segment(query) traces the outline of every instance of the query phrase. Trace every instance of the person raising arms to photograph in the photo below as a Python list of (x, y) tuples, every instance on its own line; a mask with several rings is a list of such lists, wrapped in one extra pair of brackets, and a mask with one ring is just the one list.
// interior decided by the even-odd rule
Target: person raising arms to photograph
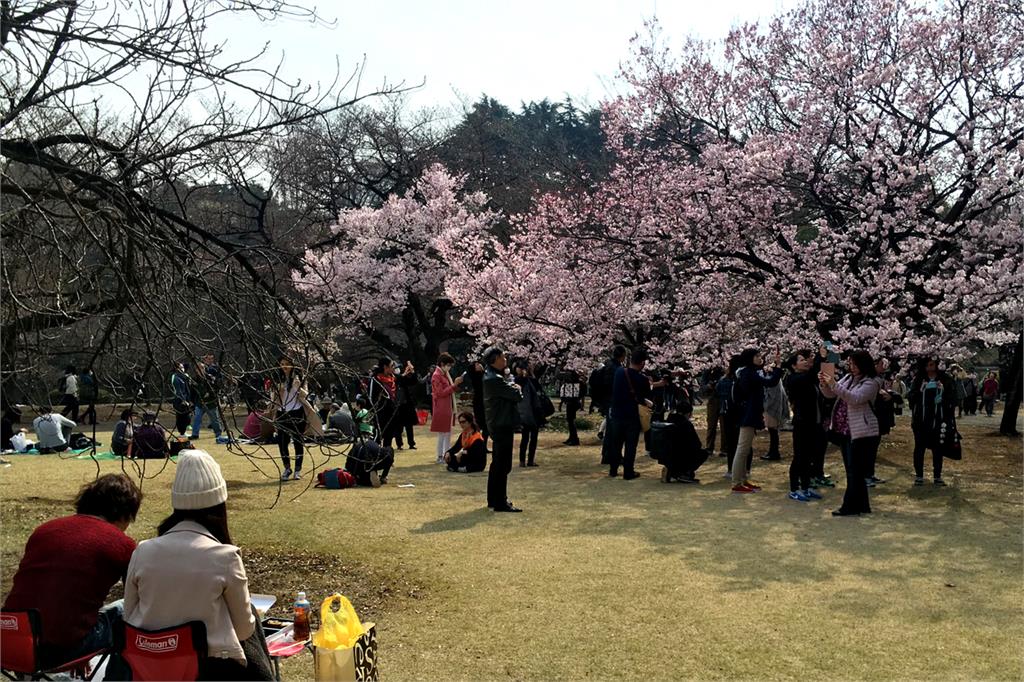
[(877, 396), (879, 385), (874, 379), (876, 375), (875, 362), (867, 351), (859, 350), (850, 354), (847, 360), (848, 374), (837, 382), (833, 374), (819, 373), (820, 388), (826, 397), (837, 398), (830, 421), (830, 430), (839, 437), (846, 471), (847, 487), (841, 507), (832, 512), (833, 516), (848, 516), (871, 513), (865, 472), (870, 460), (874, 457), (880, 442), (878, 421), (872, 405)]
[(732, 464), (732, 492), (749, 493), (762, 489), (750, 480), (750, 467), (752, 460), (752, 444), (757, 431), (765, 428), (764, 415), (764, 405), (765, 389), (777, 385), (782, 378), (781, 357), (776, 353), (774, 367), (770, 372), (762, 372), (764, 365), (763, 355), (759, 349), (749, 348), (740, 353), (734, 391), (736, 402), (735, 408), (738, 412), (739, 436)]

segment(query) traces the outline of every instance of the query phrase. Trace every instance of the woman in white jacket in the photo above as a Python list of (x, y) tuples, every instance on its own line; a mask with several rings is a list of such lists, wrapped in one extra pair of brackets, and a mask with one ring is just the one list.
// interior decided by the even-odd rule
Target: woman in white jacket
[(259, 624), (250, 600), (246, 574), (238, 547), (231, 544), (227, 521), (227, 489), (218, 464), (208, 453), (200, 450), (184, 450), (180, 454), (172, 490), (173, 513), (158, 526), (158, 537), (140, 542), (132, 557), (125, 582), (124, 620), (136, 627), (150, 630), (178, 626), (190, 621), (201, 621), (205, 624), (209, 657), (202, 678), (219, 680), (273, 680), (269, 657)]

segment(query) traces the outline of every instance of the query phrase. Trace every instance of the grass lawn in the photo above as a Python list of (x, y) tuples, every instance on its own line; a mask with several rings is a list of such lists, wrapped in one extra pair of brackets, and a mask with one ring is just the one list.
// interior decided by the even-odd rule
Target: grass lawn
[[(253, 592), (275, 593), (287, 606), (301, 588), (317, 601), (336, 589), (350, 596), (361, 616), (378, 624), (383, 679), (788, 679), (1021, 679), (1024, 632), (1022, 572), (1022, 442), (993, 435), (999, 420), (976, 417), (963, 420), (965, 461), (947, 463), (944, 490), (929, 486), (914, 488), (907, 420), (881, 446), (878, 474), (889, 482), (871, 491), (873, 516), (832, 519), (842, 490), (842, 463), (831, 449), (826, 467), (841, 484), (819, 503), (786, 500), (788, 463), (755, 463), (754, 477), (765, 487), (758, 495), (730, 495), (722, 459), (713, 459), (700, 470), (701, 486), (660, 484), (656, 463), (643, 457), (636, 481), (606, 478), (593, 432), (583, 434), (584, 447), (563, 447), (564, 433), (542, 433), (537, 469), (513, 469), (509, 495), (525, 514), (494, 514), (485, 508), (486, 475), (449, 474), (433, 463), (435, 442), (425, 430), (418, 435), (419, 450), (401, 452), (389, 485), (380, 489), (306, 490), (311, 478), (279, 488), (272, 462), (233, 455), (206, 435), (198, 443), (218, 457), (228, 481), (232, 535), (243, 550)], [(0, 468), (1, 560), (4, 594), (30, 531), (40, 522), (66, 512), (75, 489), (98, 471), (117, 471), (121, 463), (65, 460), (52, 456), (9, 456), (12, 466)], [(149, 537), (168, 510), (173, 468), (147, 463), (142, 514), (128, 532), (139, 540)], [(286, 661), (283, 674), (290, 679), (312, 678), (312, 659), (305, 655)], [(760, 455), (768, 443), (763, 433), (754, 445)]]

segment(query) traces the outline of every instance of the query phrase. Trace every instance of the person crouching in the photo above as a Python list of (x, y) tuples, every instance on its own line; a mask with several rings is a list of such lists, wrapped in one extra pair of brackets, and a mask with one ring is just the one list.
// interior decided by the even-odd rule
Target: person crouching
[(662, 461), (662, 482), (669, 483), (675, 481), (692, 484), (700, 482), (696, 477), (696, 470), (707, 460), (709, 453), (705, 448), (691, 420), (693, 408), (689, 401), (683, 400), (677, 403), (674, 410), (668, 417), (668, 422), (674, 425), (672, 438), (667, 452)]

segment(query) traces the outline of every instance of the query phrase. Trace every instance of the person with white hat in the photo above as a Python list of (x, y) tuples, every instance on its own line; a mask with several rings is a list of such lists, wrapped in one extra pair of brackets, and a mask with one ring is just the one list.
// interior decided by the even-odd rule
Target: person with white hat
[(206, 628), (209, 658), (204, 675), (211, 679), (273, 679), (262, 631), (251, 604), (246, 575), (238, 547), (231, 544), (227, 516), (227, 488), (218, 463), (206, 451), (184, 450), (180, 453), (171, 494), (173, 511), (158, 527), (158, 537), (141, 542), (132, 557), (125, 582), (124, 620), (137, 628), (156, 629), (177, 626), (190, 621), (202, 621)]

